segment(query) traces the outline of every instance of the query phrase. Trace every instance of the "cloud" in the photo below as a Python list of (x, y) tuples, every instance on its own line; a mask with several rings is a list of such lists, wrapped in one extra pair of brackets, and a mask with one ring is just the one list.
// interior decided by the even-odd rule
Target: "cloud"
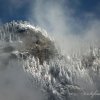
[[(42, 1), (37, 0), (34, 8), (35, 18), (38, 24), (39, 25), (43, 27), (52, 32), (57, 31), (58, 32), (59, 30), (59, 33), (64, 33), (65, 31), (65, 29), (66, 25), (64, 21), (65, 21), (65, 18), (63, 13), (65, 13), (61, 11), (63, 11), (61, 6), (60, 5), (60, 4), (55, 1), (54, 2), (52, 1), (46, 1), (45, 3), (45, 0), (40, 0)], [(64, 27), (63, 29), (61, 28)], [(67, 29), (66, 30), (67, 32)]]
[[(82, 15), (83, 13), (83, 19), (80, 19), (78, 13), (77, 14), (78, 9), (82, 2), (82, 0), (81, 1), (79, 0), (75, 1), (71, 0), (61, 0), (63, 1), (57, 0), (50, 0), (52, 1), (46, 0), (40, 0), (42, 1), (36, 0), (35, 5), (32, 9), (33, 13), (32, 12), (33, 16), (30, 18), (32, 22), (32, 17), (33, 17), (35, 20), (38, 26), (42, 27), (42, 28), (46, 29), (51, 36), (55, 37), (55, 40), (60, 46), (62, 50), (63, 51), (68, 53), (68, 51), (73, 52), (70, 50), (76, 51), (74, 50), (79, 51), (81, 48), (82, 52), (83, 50), (87, 50), (85, 49), (90, 47), (89, 46), (94, 44), (95, 42), (95, 46), (100, 43), (97, 43), (98, 40), (99, 42), (99, 30), (100, 32), (99, 25), (100, 21), (96, 19), (95, 13), (93, 12), (81, 12)], [(75, 3), (75, 7), (74, 5)], [(76, 14), (78, 15), (75, 15)]]

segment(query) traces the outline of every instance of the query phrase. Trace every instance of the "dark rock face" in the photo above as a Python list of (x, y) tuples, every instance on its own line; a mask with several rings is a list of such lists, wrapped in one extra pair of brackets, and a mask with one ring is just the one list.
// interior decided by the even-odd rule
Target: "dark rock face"
[(53, 41), (52, 41), (48, 38), (44, 36), (43, 36), (41, 32), (37, 32), (37, 33), (33, 31), (27, 30), (28, 31), (30, 35), (28, 35), (24, 38), (28, 38), (31, 40), (24, 42), (27, 44), (25, 44), (27, 48), (27, 52), (28, 50), (29, 54), (34, 55), (34, 56), (39, 58), (41, 64), (44, 62), (42, 61), (47, 61), (48, 63), (49, 59), (51, 59), (56, 56), (57, 56), (57, 49), (56, 49), (54, 44)]

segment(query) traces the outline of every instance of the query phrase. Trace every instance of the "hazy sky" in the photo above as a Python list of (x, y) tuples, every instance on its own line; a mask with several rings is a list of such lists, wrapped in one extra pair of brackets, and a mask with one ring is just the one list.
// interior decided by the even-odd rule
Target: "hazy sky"
[[(67, 10), (65, 10), (69, 8), (70, 13), (71, 11), (71, 16), (72, 16), (77, 20), (81, 20), (81, 21), (93, 18), (94, 17), (98, 19), (100, 19), (100, 0), (4, 0), (0, 0), (0, 19), (2, 22), (6, 22), (14, 20), (28, 20), (28, 18), (32, 15), (30, 14), (35, 12), (31, 12), (32, 8), (33, 10), (35, 6), (33, 5), (35, 5), (37, 1), (44, 1), (44, 6), (45, 5), (47, 1), (49, 2), (62, 3), (62, 7), (64, 12), (66, 15), (67, 17)], [(33, 20), (35, 20), (34, 18)]]
[(37, 25), (44, 28), (51, 33), (66, 34), (72, 33), (77, 34), (84, 33), (84, 29), (86, 31), (91, 27), (95, 27), (92, 25), (96, 25), (97, 26), (100, 21), (100, 0), (0, 0), (0, 23), (5, 23), (14, 20), (26, 20), (31, 22), (32, 24)]
[(81, 47), (85, 48), (85, 46), (88, 47), (94, 44), (96, 47), (96, 45), (100, 47), (100, 0), (0, 0), (0, 24), (12, 21), (13, 20), (26, 20), (35, 25), (36, 27), (37, 25), (47, 30), (48, 34), (49, 32), (52, 37), (53, 34), (53, 36), (58, 43), (65, 52), (66, 52), (67, 49), (74, 49), (72, 50), (78, 49)]

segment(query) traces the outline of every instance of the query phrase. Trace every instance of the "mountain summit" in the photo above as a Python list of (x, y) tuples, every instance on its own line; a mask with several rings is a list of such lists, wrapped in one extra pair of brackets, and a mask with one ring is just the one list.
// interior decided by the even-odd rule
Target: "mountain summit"
[[(28, 55), (34, 55), (34, 57), (39, 58), (40, 63), (43, 64), (43, 61), (47, 61), (47, 62), (51, 59), (55, 57), (56, 54), (57, 56), (57, 50), (53, 41), (48, 35), (46, 31), (38, 27), (35, 27), (33, 26), (29, 23), (25, 21), (24, 22), (20, 21), (17, 22), (13, 21), (12, 22), (4, 24), (0, 29), (0, 40), (6, 41), (4, 42), (8, 44), (7, 48), (10, 48), (7, 50), (13, 50), (11, 49), (12, 47), (15, 51), (15, 48), (16, 48), (17, 51), (21, 53), (23, 53), (27, 52)], [(15, 42), (17, 46), (14, 48), (14, 46), (12, 46)], [(25, 55), (24, 56), (25, 58)]]

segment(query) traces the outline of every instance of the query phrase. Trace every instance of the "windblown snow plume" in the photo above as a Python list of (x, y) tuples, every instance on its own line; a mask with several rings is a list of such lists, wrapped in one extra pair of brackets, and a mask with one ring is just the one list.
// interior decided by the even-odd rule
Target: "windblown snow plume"
[[(77, 56), (77, 54), (71, 57), (69, 56), (63, 56), (61, 52), (57, 49), (56, 45), (51, 37), (49, 37), (46, 31), (38, 27), (33, 26), (27, 22), (17, 22), (13, 21), (13, 22), (5, 24), (6, 25), (1, 26), (0, 31), (0, 81), (0, 99), (3, 100), (72, 100), (76, 97), (76, 100), (80, 100), (80, 98), (84, 96), (82, 95), (88, 94), (91, 92), (99, 92), (100, 90), (99, 80), (100, 78), (99, 70), (100, 66), (100, 49), (98, 48), (92, 48), (92, 46), (85, 56)], [(92, 99), (86, 96), (85, 95), (84, 100), (90, 100)], [(78, 97), (77, 95), (75, 96), (74, 94), (78, 94)]]

